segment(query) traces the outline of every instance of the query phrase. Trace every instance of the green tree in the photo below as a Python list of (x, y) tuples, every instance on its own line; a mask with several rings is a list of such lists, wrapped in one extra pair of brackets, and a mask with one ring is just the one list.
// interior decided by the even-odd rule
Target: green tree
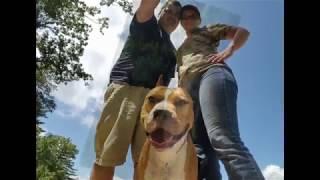
[(101, 0), (100, 5), (98, 6), (88, 6), (83, 1), (77, 0), (36, 0), (36, 49), (37, 53), (36, 58), (36, 107), (37, 122), (39, 122), (39, 117), (45, 117), (46, 113), (51, 112), (55, 109), (55, 104), (54, 99), (51, 95), (52, 90), (54, 90), (58, 84), (74, 81), (82, 80), (86, 83), (92, 79), (92, 76), (84, 71), (82, 64), (79, 62), (80, 58), (83, 54), (85, 46), (88, 44), (89, 33), (93, 30), (90, 22), (88, 21), (99, 24), (101, 33), (108, 27), (109, 17), (103, 17), (101, 13), (101, 8), (110, 6), (114, 4), (121, 6), (124, 11), (132, 14), (132, 4), (126, 0)]
[(36, 159), (37, 167), (36, 165), (37, 180), (71, 180), (71, 177), (75, 175), (75, 171), (73, 168), (74, 163), (73, 162), (78, 151), (76, 147), (69, 138), (64, 137), (50, 134), (42, 136), (40, 135), (43, 131), (37, 124), (37, 136), (36, 155)]
[(52, 112), (56, 107), (54, 99), (51, 93), (59, 84), (63, 83), (67, 84), (68, 82), (82, 80), (86, 83), (92, 79), (91, 75), (85, 72), (79, 60), (83, 54), (84, 50), (88, 43), (89, 34), (92, 30), (91, 23), (95, 23), (100, 25), (100, 30), (102, 34), (104, 29), (108, 28), (109, 17), (103, 17), (101, 13), (101, 8), (113, 5), (120, 5), (124, 11), (132, 14), (132, 4), (125, 0), (101, 0), (100, 6), (88, 6), (83, 1), (77, 0), (36, 0), (36, 95), (36, 136), (37, 144), (36, 148), (37, 176), (37, 180), (68, 180), (74, 175), (73, 162), (78, 151), (76, 147), (69, 138), (50, 134), (42, 137), (41, 133), (44, 132), (40, 127), (40, 117), (46, 117), (47, 112)]

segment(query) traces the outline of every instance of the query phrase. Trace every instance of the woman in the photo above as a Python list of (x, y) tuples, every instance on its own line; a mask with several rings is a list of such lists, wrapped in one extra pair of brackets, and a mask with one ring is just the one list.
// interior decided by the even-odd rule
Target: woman
[[(181, 9), (181, 24), (186, 32), (187, 37), (178, 50), (177, 55), (177, 60), (179, 75), (179, 85), (187, 89), (193, 98), (195, 105), (196, 122), (193, 133), (194, 142), (196, 146), (200, 164), (200, 179), (204, 178), (209, 179), (221, 179), (221, 175), (218, 171), (219, 165), (215, 158), (215, 154), (223, 163), (230, 179), (233, 180), (260, 180), (264, 178), (254, 158), (241, 140), (239, 132), (236, 107), (237, 95), (237, 83), (231, 70), (225, 62), (231, 55), (245, 43), (250, 33), (244, 28), (220, 24), (199, 28), (201, 21), (199, 10), (195, 6), (187, 5)], [(229, 45), (222, 52), (217, 52), (217, 48), (220, 40), (230, 40)]]

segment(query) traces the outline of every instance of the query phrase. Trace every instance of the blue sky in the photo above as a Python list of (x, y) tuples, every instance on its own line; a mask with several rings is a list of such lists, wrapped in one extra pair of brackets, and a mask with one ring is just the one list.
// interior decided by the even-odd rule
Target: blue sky
[[(202, 11), (206, 23), (218, 21), (245, 27), (251, 32), (249, 39), (245, 46), (233, 55), (228, 61), (236, 77), (239, 89), (238, 100), (238, 111), (240, 132), (242, 139), (248, 147), (262, 169), (273, 164), (283, 169), (284, 161), (284, 151), (283, 98), (283, 70), (284, 56), (283, 52), (284, 24), (283, 1), (279, 0), (228, 0), (210, 1), (196, 1), (210, 9), (219, 8), (215, 11)], [(107, 83), (110, 70), (123, 44), (122, 36), (127, 30), (128, 17), (124, 16), (121, 11), (113, 8), (105, 13), (111, 20), (108, 35), (104, 36), (93, 34), (86, 49), (84, 56), (81, 60), (88, 71), (96, 78), (90, 87), (84, 87), (82, 82), (71, 83), (67, 86), (61, 86), (56, 94), (57, 104), (57, 109), (45, 119), (43, 127), (51, 133), (70, 137), (77, 146), (80, 152), (75, 162), (75, 167), (79, 170), (78, 174), (82, 177), (87, 177), (89, 169), (84, 168), (93, 160), (92, 137), (95, 124), (99, 116), (102, 106), (102, 97)], [(123, 179), (130, 179), (132, 168), (130, 153), (126, 164), (116, 170), (116, 175)], [(222, 169), (223, 179), (227, 179), (226, 173)], [(111, 21), (116, 17), (118, 21)], [(222, 47), (227, 43), (223, 42)]]

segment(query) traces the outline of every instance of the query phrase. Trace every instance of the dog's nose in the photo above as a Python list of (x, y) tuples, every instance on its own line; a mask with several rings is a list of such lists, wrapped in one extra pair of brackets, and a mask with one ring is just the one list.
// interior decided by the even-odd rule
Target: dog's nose
[(170, 114), (172, 113), (167, 110), (159, 109), (160, 110), (155, 110), (153, 114), (153, 118), (156, 119), (164, 120), (170, 118), (171, 118), (172, 115)]

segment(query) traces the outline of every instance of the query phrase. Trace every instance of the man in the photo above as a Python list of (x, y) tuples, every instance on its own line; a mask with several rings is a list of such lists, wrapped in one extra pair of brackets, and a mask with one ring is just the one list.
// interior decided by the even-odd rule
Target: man
[(167, 86), (174, 75), (176, 62), (175, 53), (175, 49), (170, 39), (170, 33), (174, 31), (178, 25), (181, 5), (178, 1), (167, 1), (161, 10), (159, 16), (158, 22), (154, 15), (154, 11), (160, 0), (141, 0), (141, 3), (133, 18), (130, 27), (130, 34), (125, 44), (119, 59), (112, 69), (110, 77), (110, 83), (105, 95), (105, 99), (104, 108), (97, 126), (95, 143), (96, 159), (92, 169), (91, 180), (112, 180), (115, 166), (119, 166), (125, 162), (126, 157), (129, 146), (131, 143), (132, 157), (136, 168), (140, 151), (145, 140), (145, 134), (139, 120), (140, 109), (142, 105), (145, 95), (155, 86), (157, 82)]

